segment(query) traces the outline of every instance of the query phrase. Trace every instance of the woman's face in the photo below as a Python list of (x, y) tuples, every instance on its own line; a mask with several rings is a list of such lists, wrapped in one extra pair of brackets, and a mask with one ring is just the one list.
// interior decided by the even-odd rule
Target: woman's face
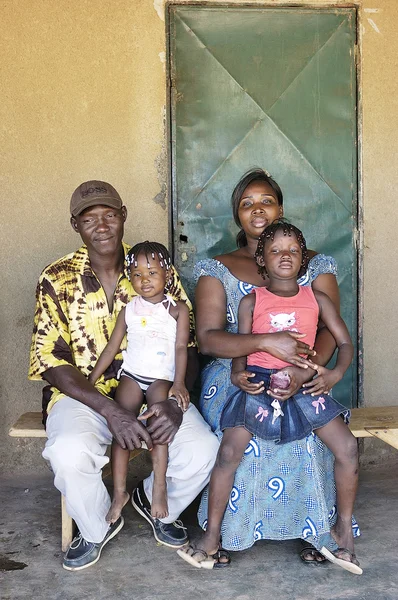
[(245, 189), (240, 200), (238, 211), (238, 215), (241, 226), (247, 236), (257, 239), (264, 229), (275, 220), (283, 216), (283, 207), (279, 205), (276, 194), (272, 187), (267, 183), (263, 181), (254, 181)]

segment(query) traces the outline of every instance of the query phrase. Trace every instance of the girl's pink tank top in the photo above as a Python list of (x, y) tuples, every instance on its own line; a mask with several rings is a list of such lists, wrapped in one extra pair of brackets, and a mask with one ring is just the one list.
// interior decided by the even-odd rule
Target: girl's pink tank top
[[(311, 287), (299, 286), (299, 292), (294, 297), (282, 297), (269, 292), (265, 287), (253, 289), (256, 297), (253, 315), (252, 333), (271, 333), (285, 331), (291, 331), (305, 333), (306, 337), (301, 338), (303, 342), (313, 347), (316, 335), (319, 315), (319, 307)], [(291, 365), (265, 352), (257, 352), (248, 356), (247, 365), (254, 365), (269, 369), (280, 369)]]

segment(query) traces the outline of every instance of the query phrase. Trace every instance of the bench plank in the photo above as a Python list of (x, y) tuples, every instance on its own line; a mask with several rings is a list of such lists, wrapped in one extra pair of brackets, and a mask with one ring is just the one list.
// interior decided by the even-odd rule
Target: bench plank
[(46, 432), (42, 423), (42, 412), (28, 412), (21, 415), (15, 424), (10, 428), (9, 433), (10, 437), (29, 437), (46, 438)]
[(355, 437), (371, 437), (375, 436), (384, 439), (375, 432), (385, 431), (389, 432), (384, 441), (397, 449), (396, 442), (398, 435), (398, 406), (386, 406), (382, 407), (366, 407), (356, 408), (351, 410), (351, 417), (349, 427)]

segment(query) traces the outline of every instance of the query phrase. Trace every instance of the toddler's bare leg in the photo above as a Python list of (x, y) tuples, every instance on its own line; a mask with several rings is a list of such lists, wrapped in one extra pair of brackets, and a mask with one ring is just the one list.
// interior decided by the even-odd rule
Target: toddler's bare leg
[[(335, 465), (334, 469), (337, 497), (337, 519), (336, 524), (333, 530), (333, 534), (340, 548), (346, 548), (354, 555), (354, 540), (352, 530), (352, 517), (358, 484), (358, 456), (357, 441), (341, 418), (337, 417), (325, 426), (314, 431), (318, 436), (333, 453), (335, 457)], [(351, 561), (351, 557), (347, 553), (337, 556), (342, 559)]]
[(166, 481), (166, 474), (168, 458), (168, 449), (167, 445), (155, 445), (151, 453), (154, 476), (152, 495), (151, 511), (151, 515), (156, 518), (164, 518), (168, 516), (167, 490)]
[[(168, 449), (167, 445), (155, 445), (151, 453), (154, 475), (151, 508), (151, 515), (156, 518), (164, 518), (168, 516), (167, 489), (166, 476), (168, 457)], [(163, 401), (168, 401), (168, 393), (172, 384), (171, 382), (163, 380), (157, 380), (151, 384), (146, 393), (147, 402), (149, 407), (155, 403)]]
[[(120, 516), (122, 510), (129, 499), (129, 495), (126, 489), (126, 483), (130, 450), (121, 448), (114, 440), (112, 446), (111, 461), (113, 481), (114, 488), (111, 506), (106, 517), (106, 521), (113, 524)], [(122, 376), (116, 394), (115, 399), (121, 406), (138, 414), (143, 401), (143, 392), (135, 381), (125, 376)]]

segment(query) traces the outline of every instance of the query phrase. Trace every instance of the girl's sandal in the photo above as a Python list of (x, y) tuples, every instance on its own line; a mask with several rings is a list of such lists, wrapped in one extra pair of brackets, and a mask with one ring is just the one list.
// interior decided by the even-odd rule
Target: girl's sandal
[[(192, 544), (190, 544), (184, 548), (177, 550), (177, 554), (185, 561), (196, 568), (213, 569), (215, 563), (215, 559), (208, 555), (207, 552), (202, 549), (198, 548)], [(196, 555), (200, 555), (204, 559), (200, 561), (195, 560), (194, 557)], [(192, 551), (192, 554), (188, 554), (188, 551)]]
[[(209, 555), (206, 551), (191, 544), (181, 549), (177, 550), (177, 554), (185, 561), (196, 568), (202, 568), (210, 570), (214, 568), (222, 568), (227, 567), (231, 564), (231, 559), (228, 551), (222, 548), (220, 543), (218, 550), (213, 555)], [(197, 553), (204, 559), (198, 562), (194, 557)], [(192, 551), (192, 554), (188, 554), (188, 551)]]
[(356, 555), (349, 550), (345, 548), (339, 548), (334, 552), (343, 552), (349, 555), (350, 561), (345, 560), (337, 557), (334, 553), (330, 552), (324, 545), (319, 552), (331, 562), (350, 572), (354, 574), (361, 575), (364, 571), (352, 560), (356, 560)]

